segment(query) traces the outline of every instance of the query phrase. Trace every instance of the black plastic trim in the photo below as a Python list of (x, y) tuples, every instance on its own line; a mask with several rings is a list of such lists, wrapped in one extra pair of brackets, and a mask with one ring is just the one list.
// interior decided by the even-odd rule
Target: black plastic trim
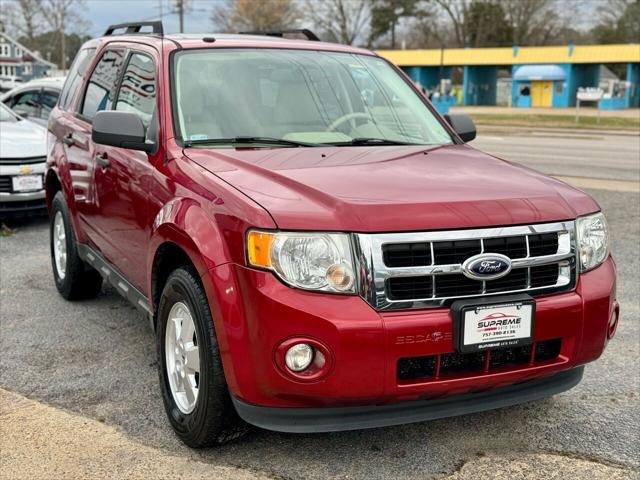
[(133, 22), (109, 25), (103, 36), (110, 36), (114, 35), (114, 31), (121, 29), (126, 29), (123, 34), (149, 34), (146, 32), (141, 32), (142, 27), (147, 26), (152, 27), (152, 34), (157, 34), (163, 37), (163, 25), (162, 21), (140, 21), (136, 22)]
[(233, 403), (240, 417), (248, 423), (269, 430), (294, 433), (328, 432), (375, 428), (419, 422), (491, 410), (542, 399), (569, 390), (578, 384), (583, 376), (583, 366), (542, 378), (481, 392), (421, 401), (404, 402), (391, 405), (323, 408), (285, 408), (256, 406), (244, 402), (232, 396)]
[(78, 244), (77, 248), (80, 258), (98, 271), (103, 277), (107, 281), (126, 299), (133, 305), (146, 314), (151, 316), (152, 312), (148, 298), (132, 284), (112, 265), (100, 254), (87, 245), (82, 244)]
[(313, 32), (309, 29), (304, 28), (300, 29), (269, 30), (265, 30), (243, 31), (238, 34), (245, 35), (254, 35), (269, 36), (283, 38), (287, 34), (299, 34), (303, 35), (310, 41), (320, 41), (320, 38)]

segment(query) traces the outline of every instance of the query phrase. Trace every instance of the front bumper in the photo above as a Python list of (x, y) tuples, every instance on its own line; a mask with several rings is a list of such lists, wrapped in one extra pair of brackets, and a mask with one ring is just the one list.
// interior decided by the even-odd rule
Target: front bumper
[(263, 407), (251, 405), (233, 397), (232, 401), (240, 417), (248, 423), (269, 430), (294, 433), (308, 433), (340, 431), (384, 427), (425, 421), (486, 411), (538, 400), (569, 390), (578, 384), (582, 379), (584, 367), (578, 367), (548, 377), (480, 392), (430, 400), (403, 402), (380, 406), (376, 405), (352, 407), (316, 408), (291, 408)]
[[(374, 311), (361, 297), (312, 293), (289, 288), (276, 279), (270, 272), (259, 271), (233, 264), (220, 265), (202, 277), (212, 310), (227, 382), (239, 412), (251, 423), (261, 424), (254, 418), (262, 412), (269, 418), (285, 410), (265, 410), (261, 407), (310, 410), (370, 406), (386, 406), (377, 412), (395, 412), (394, 404), (434, 401), (445, 396), (455, 403), (454, 396), (476, 394), (506, 387), (568, 371), (594, 360), (603, 352), (607, 341), (607, 326), (615, 307), (615, 264), (610, 257), (602, 266), (579, 276), (575, 291), (536, 297), (535, 343), (561, 338), (561, 349), (557, 357), (551, 360), (467, 375), (463, 374), (433, 379), (401, 380), (398, 373), (398, 361), (403, 358), (454, 353), (452, 319), (450, 308), (385, 312)], [(307, 337), (318, 341), (330, 348), (333, 367), (324, 378), (308, 382), (293, 378), (277, 367), (275, 360), (276, 350), (282, 341), (292, 337)], [(389, 424), (404, 422), (405, 414), (388, 414), (394, 418)]]
[[(36, 191), (24, 192), (0, 191), (0, 214), (6, 214), (36, 212), (46, 211), (45, 196), (45, 189)], [(46, 168), (45, 162), (42, 163), (28, 164), (23, 165), (19, 164), (4, 164), (0, 163), (0, 177), (7, 179), (5, 187), (10, 185), (10, 177), (26, 174), (33, 175), (44, 175)], [(25, 166), (29, 168), (28, 174), (21, 170)]]

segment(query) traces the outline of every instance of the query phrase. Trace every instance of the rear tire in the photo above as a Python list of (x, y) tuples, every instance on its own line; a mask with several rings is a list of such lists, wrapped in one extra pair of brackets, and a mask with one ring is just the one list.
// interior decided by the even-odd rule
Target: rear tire
[[(182, 267), (175, 270), (168, 278), (159, 301), (156, 332), (159, 378), (164, 405), (170, 422), (177, 435), (184, 443), (193, 448), (203, 448), (222, 444), (246, 434), (249, 427), (238, 416), (232, 403), (224, 375), (218, 344), (208, 302), (198, 275), (192, 268)], [(197, 357), (193, 356), (196, 348)]]
[(51, 208), (50, 219), (50, 246), (53, 275), (56, 287), (62, 297), (68, 300), (75, 300), (93, 298), (100, 292), (103, 279), (97, 271), (83, 261), (78, 254), (77, 245), (70, 214), (63, 194), (60, 190), (54, 197)]

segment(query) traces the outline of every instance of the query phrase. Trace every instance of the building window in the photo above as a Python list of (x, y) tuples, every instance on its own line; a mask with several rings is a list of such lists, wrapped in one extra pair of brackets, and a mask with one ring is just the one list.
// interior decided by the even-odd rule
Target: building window
[(32, 73), (32, 65), (30, 64), (24, 64), (23, 67), (23, 74), (27, 75), (31, 75)]
[(0, 56), (7, 57), (9, 56), (10, 52), (10, 48), (8, 44), (7, 43), (3, 43), (1, 44), (0, 45)]

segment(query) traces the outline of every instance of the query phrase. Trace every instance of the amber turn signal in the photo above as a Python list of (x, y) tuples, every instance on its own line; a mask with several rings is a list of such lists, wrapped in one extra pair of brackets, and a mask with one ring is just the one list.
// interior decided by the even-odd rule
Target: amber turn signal
[(268, 268), (272, 267), (270, 250), (275, 237), (274, 234), (256, 231), (251, 231), (248, 233), (247, 244), (247, 252), (249, 264), (253, 266)]

